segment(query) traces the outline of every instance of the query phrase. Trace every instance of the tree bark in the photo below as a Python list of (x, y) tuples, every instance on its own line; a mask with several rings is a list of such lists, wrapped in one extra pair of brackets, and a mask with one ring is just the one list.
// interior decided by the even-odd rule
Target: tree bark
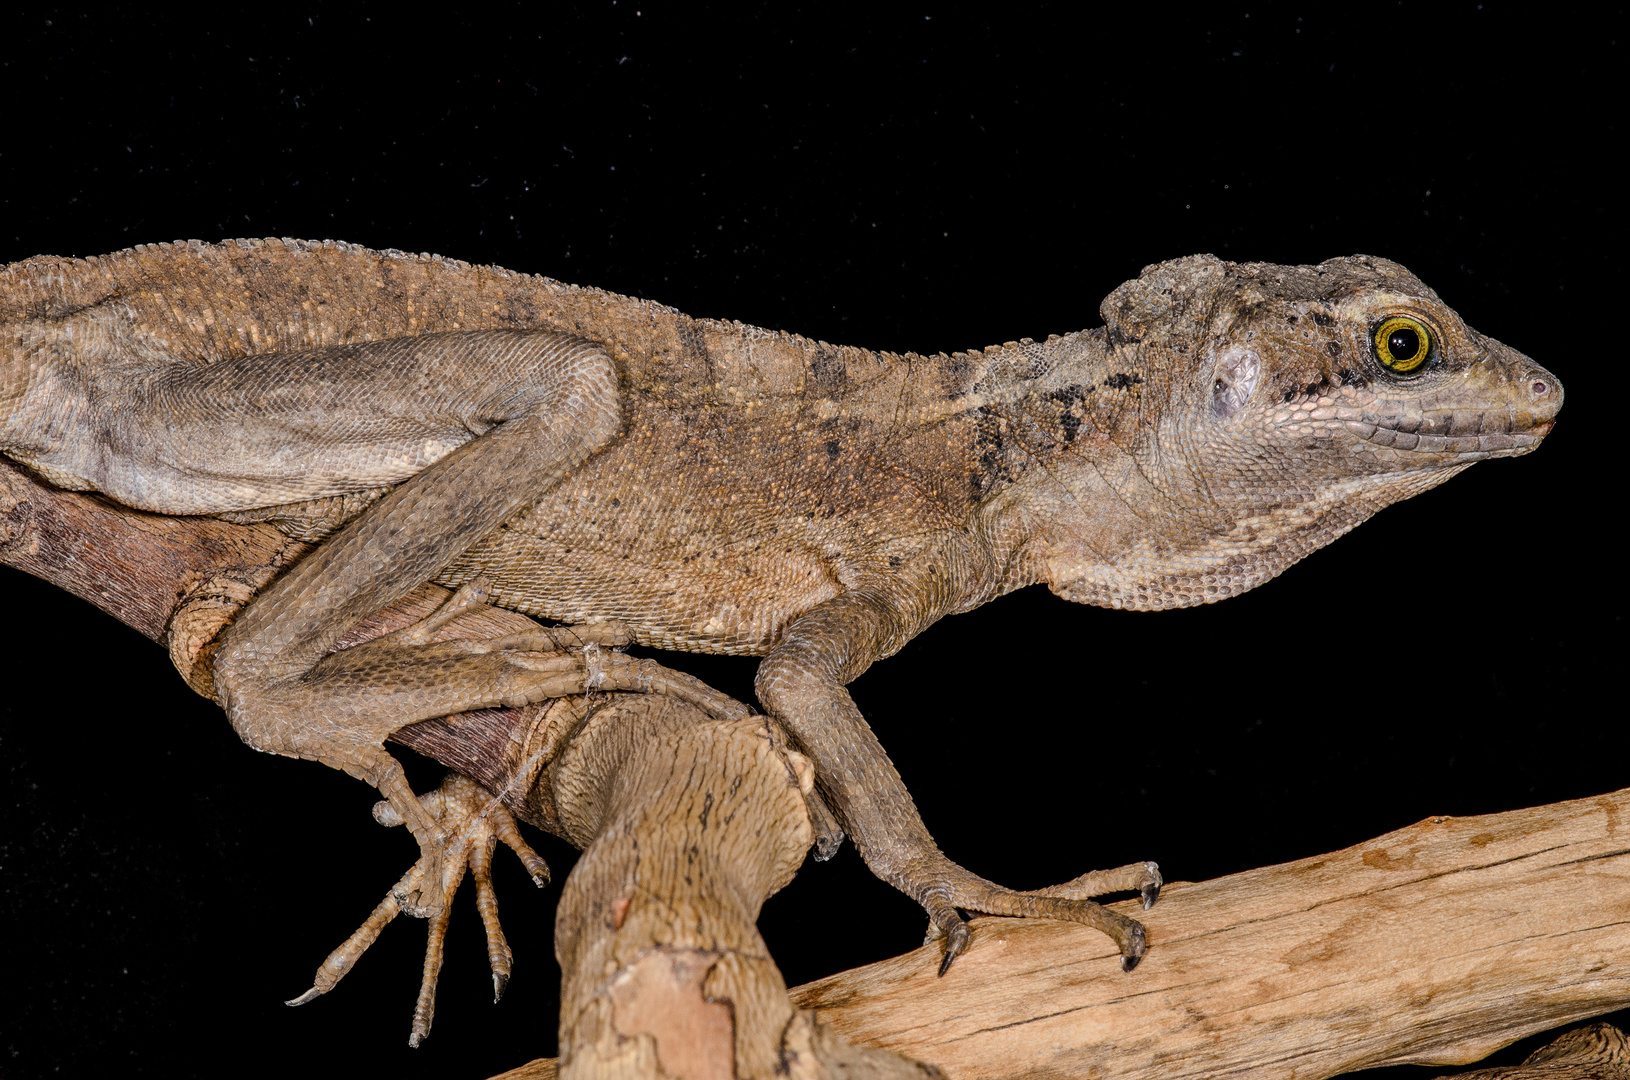
[(1529, 1056), (1521, 1065), (1459, 1073), (1437, 1080), (1630, 1080), (1630, 1042), (1620, 1030), (1607, 1023), (1598, 1023), (1571, 1030)]
[(791, 880), (814, 839), (803, 797), (814, 785), (813, 767), (761, 716), (721, 721), (662, 694), (625, 695), (581, 724), (551, 766), (551, 789), (565, 835), (585, 851), (568, 880), (557, 915), (556, 950), (563, 973), (560, 1075), (570, 1078), (723, 1080), (784, 1077), (800, 1080), (839, 1076), (931, 1080), (938, 1072), (883, 1050), (854, 1048), (796, 1009), (755, 925), (762, 901)]
[[(674, 703), (615, 707), (595, 738), (578, 745), (579, 723), (545, 722), (542, 708), (486, 711), (415, 725), (394, 737), (480, 780), (521, 818), (590, 845), (556, 924), (567, 984), (561, 1037), (581, 1075), (747, 1076), (803, 1045), (822, 1046), (803, 1074), (922, 1075), (909, 1061), (845, 1050), (831, 1032), (935, 1064), (960, 1080), (989, 1076), (1320, 1078), (1387, 1063), (1466, 1064), (1525, 1035), (1630, 1005), (1630, 791), (1479, 818), (1435, 818), (1340, 852), (1197, 884), (1172, 883), (1149, 914), (1150, 954), (1128, 975), (1101, 934), (1059, 922), (977, 919), (972, 949), (941, 979), (936, 945), (794, 989), (789, 1005), (751, 920), (809, 843), (790, 757), (765, 719), (682, 674), (610, 653), (598, 667), (607, 689), (661, 688)], [(40, 485), (19, 468), (0, 463), (0, 560), (57, 583), (161, 641), (194, 687), (208, 694), (208, 641), (241, 602), (305, 550), (268, 527), (155, 517)], [(357, 640), (422, 618), (446, 593), (428, 587), (358, 630)], [(697, 1021), (670, 1030), (714, 1039), (667, 1061), (655, 1033), (671, 1006)], [(487, 608), (452, 623), (446, 634), (502, 632), (524, 617)], [(757, 1002), (731, 1015), (764, 1044), (743, 1049), (742, 1030), (718, 1038), (716, 1002)], [(732, 784), (749, 795), (725, 832), (715, 807)], [(705, 873), (675, 871), (691, 849)], [(513, 1075), (547, 1075), (555, 1064), (541, 1061)]]

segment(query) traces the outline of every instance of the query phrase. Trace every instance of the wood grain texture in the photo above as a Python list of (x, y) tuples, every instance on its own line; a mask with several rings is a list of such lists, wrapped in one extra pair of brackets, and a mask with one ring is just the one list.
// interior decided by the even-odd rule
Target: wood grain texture
[(791, 881), (815, 838), (803, 797), (815, 781), (809, 760), (786, 749), (785, 737), (765, 716), (720, 720), (670, 696), (624, 694), (586, 718), (551, 766), (551, 787), (564, 833), (585, 850), (566, 883), (556, 920), (556, 954), (563, 970), (560, 1074), (568, 1080), (774, 1080), (860, 1080), (939, 1080), (939, 1073), (886, 1050), (852, 1046), (790, 1005), (785, 983), (755, 925), (764, 899)]
[(1605, 1022), (1572, 1029), (1530, 1055), (1521, 1065), (1459, 1073), (1439, 1080), (1625, 1080), (1630, 1077), (1630, 1040), (1617, 1028)]
[(154, 640), (161, 640), (172, 613), (194, 587), (216, 572), (265, 567), (279, 568), (308, 547), (289, 540), (271, 526), (239, 526), (211, 518), (177, 518), (120, 508), (94, 495), (62, 491), (43, 485), (20, 465), (0, 458), (0, 561), (58, 585), (104, 610)]
[(945, 979), (935, 978), (939, 951), (933, 946), (793, 989), (793, 1001), (856, 1042), (885, 1046), (934, 1064), (953, 1077), (1275, 1078), (1309, 1080), (1387, 1064), (1465, 1064), (1530, 1034), (1630, 1004), (1630, 789), (1596, 797), (1483, 817), (1433, 818), (1339, 852), (1198, 883), (1173, 883), (1145, 919), (1151, 938), (1147, 959), (1127, 975), (1102, 937), (1062, 923), (985, 919), (974, 922), (974, 945)]

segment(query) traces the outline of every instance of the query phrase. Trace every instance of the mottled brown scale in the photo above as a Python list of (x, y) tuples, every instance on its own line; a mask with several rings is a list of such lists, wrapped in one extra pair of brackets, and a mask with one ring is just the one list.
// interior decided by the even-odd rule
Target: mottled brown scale
[[(1142, 927), (1066, 892), (1040, 896), (1003, 891), (944, 859), (843, 685), (937, 619), (1038, 581), (1070, 600), (1146, 610), (1210, 602), (1256, 586), (1390, 503), (1440, 483), (1473, 461), (1528, 452), (1547, 434), (1563, 397), (1556, 378), (1517, 352), (1470, 329), (1402, 266), (1362, 256), (1306, 267), (1230, 264), (1205, 255), (1154, 265), (1103, 301), (1105, 327), (950, 356), (888, 355), (682, 314), (660, 305), (493, 268), (330, 243), (243, 241), (149, 246), (93, 260), (34, 258), (0, 274), (0, 449), (62, 486), (97, 490), (143, 509), (268, 521), (324, 543), (254, 600), (222, 637), (214, 670), (223, 705), (250, 744), (339, 766), (379, 786), (435, 861), (444, 841), (379, 743), (391, 731), (420, 718), (558, 693), (559, 671), (536, 659), (543, 640), (432, 647), (407, 632), (327, 656), (351, 625), (430, 578), (530, 614), (581, 624), (619, 624), (641, 642), (680, 649), (761, 655), (758, 695), (814, 760), (821, 785), (872, 869), (923, 902), (952, 959), (968, 940), (958, 909), (1076, 919), (1113, 934), (1130, 964), (1143, 952)], [(1372, 328), (1395, 315), (1417, 320), (1433, 338), (1432, 360), (1405, 378), (1382, 367), (1372, 349)], [(441, 904), (434, 886), (404, 902), (430, 912)]]

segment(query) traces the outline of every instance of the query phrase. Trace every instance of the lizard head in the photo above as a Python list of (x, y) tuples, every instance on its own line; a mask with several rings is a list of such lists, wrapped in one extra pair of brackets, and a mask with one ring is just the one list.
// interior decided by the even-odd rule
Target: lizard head
[(1223, 598), (1259, 584), (1390, 504), (1435, 486), (1480, 459), (1521, 455), (1535, 449), (1551, 428), (1564, 396), (1558, 379), (1525, 355), (1470, 328), (1424, 284), (1396, 263), (1358, 255), (1307, 267), (1228, 263), (1200, 256), (1158, 264), (1111, 294), (1102, 305), (1110, 367), (1142, 373), (1137, 425), (1113, 424), (1109, 439), (1152, 490), (1140, 497), (1126, 484), (1117, 493), (1132, 511), (1116, 557), (1089, 568), (1077, 553), (1074, 572), (1054, 566), (1054, 589), (1073, 599), (1136, 608), (1184, 606)]
[(1556, 377), (1522, 354), (1470, 328), (1427, 287), (1401, 266), (1382, 259), (1351, 256), (1308, 267), (1221, 263), (1213, 259), (1188, 259), (1159, 265), (1104, 302), (1112, 337), (1128, 337), (1127, 318), (1144, 331), (1144, 342), (1162, 351), (1183, 406), (1167, 414), (1185, 439), (1231, 457), (1243, 455), (1257, 463), (1247, 473), (1265, 472), (1261, 463), (1288, 457), (1301, 478), (1364, 479), (1367, 486), (1384, 485), (1399, 474), (1452, 471), (1477, 460), (1528, 453), (1549, 432), (1563, 397)]

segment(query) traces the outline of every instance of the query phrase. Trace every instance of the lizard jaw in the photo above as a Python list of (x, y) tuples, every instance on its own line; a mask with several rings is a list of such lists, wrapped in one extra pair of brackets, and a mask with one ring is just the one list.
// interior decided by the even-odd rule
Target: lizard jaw
[(1439, 388), (1425, 400), (1383, 396), (1385, 388), (1334, 388), (1321, 397), (1305, 396), (1284, 405), (1271, 417), (1270, 429), (1317, 437), (1321, 430), (1333, 434), (1342, 430), (1387, 453), (1383, 456), (1414, 466), (1434, 460), (1438, 465), (1519, 456), (1533, 451), (1551, 431), (1563, 401), (1562, 385), (1552, 374), (1521, 355), (1499, 346), (1508, 356), (1487, 359), (1481, 370), (1472, 369), (1466, 382)]
[(1349, 432), (1376, 446), (1399, 451), (1452, 456), (1459, 461), (1476, 461), (1499, 457), (1519, 456), (1535, 450), (1554, 425), (1554, 418), (1526, 427), (1498, 422), (1509, 417), (1457, 411), (1410, 416), (1387, 416), (1338, 410), (1335, 415)]

